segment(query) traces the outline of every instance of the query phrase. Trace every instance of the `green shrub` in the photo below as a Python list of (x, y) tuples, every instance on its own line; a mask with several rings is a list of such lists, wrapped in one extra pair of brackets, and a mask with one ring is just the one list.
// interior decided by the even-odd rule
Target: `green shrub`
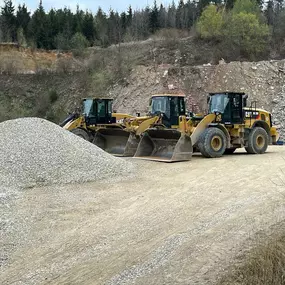
[(56, 91), (54, 90), (50, 90), (49, 93), (49, 99), (51, 103), (53, 103), (57, 101), (58, 99), (58, 95)]
[(211, 4), (205, 8), (197, 24), (197, 31), (201, 38), (206, 39), (216, 39), (221, 37), (223, 33), (223, 28), (224, 22), (222, 14), (215, 5)]
[(59, 33), (55, 38), (55, 44), (57, 49), (60, 50), (67, 51), (65, 50), (70, 50), (71, 44), (70, 39), (63, 33)]
[(88, 47), (89, 45), (89, 43), (85, 36), (81, 33), (78, 32), (74, 34), (71, 40), (71, 45), (72, 49), (79, 50), (83, 50), (83, 49)]
[(261, 12), (259, 7), (258, 6), (256, 1), (248, 0), (236, 0), (233, 8), (232, 11), (233, 14), (238, 14), (242, 12), (249, 13), (257, 15), (261, 14), (259, 13)]
[(237, 14), (233, 14), (230, 18), (225, 31), (226, 40), (230, 42), (232, 46), (240, 49), (241, 54), (253, 59), (260, 54), (264, 53), (267, 49), (269, 42), (269, 38), (270, 34), (268, 25), (260, 23), (256, 15), (254, 14), (243, 12)]

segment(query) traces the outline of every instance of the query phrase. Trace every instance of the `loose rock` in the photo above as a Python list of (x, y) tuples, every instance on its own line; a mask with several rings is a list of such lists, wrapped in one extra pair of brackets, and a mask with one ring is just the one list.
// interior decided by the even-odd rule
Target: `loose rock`
[(105, 152), (96, 146), (46, 120), (37, 118), (23, 118), (19, 119), (6, 121), (0, 124), (0, 142), (1, 146), (5, 146), (0, 149), (0, 169), (1, 167), (0, 182), (1, 185), (11, 186), (30, 187), (37, 185), (60, 184), (79, 182), (95, 181), (101, 179), (115, 177), (126, 174), (132, 171), (132, 165), (120, 158), (117, 158)]

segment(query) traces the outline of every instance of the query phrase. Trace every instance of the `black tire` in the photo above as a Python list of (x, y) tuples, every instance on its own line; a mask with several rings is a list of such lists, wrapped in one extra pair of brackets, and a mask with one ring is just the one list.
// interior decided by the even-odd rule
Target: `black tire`
[(90, 141), (90, 137), (88, 133), (84, 129), (78, 128), (74, 128), (76, 129), (71, 130), (72, 133), (88, 141)]
[(198, 153), (199, 151), (198, 147), (196, 146), (194, 146), (193, 149), (193, 153)]
[(269, 138), (267, 133), (264, 128), (258, 127), (254, 127), (249, 134), (248, 141), (248, 146), (246, 147), (245, 148), (248, 153), (253, 154), (264, 154), (267, 149), (269, 141)]
[(233, 154), (235, 152), (236, 148), (226, 148), (225, 152), (223, 153), (226, 154)]
[(207, 128), (202, 134), (199, 140), (198, 146), (201, 153), (204, 157), (211, 158), (215, 158), (220, 157), (224, 154), (226, 147), (226, 137), (223, 131), (217, 128), (213, 127), (209, 128)]

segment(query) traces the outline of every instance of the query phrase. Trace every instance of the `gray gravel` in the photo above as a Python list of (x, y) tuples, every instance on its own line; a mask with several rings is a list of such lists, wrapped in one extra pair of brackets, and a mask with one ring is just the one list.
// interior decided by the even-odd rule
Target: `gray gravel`
[(25, 217), (19, 212), (18, 204), (23, 199), (27, 188), (46, 185), (58, 185), (70, 183), (80, 183), (90, 181), (116, 181), (133, 174), (133, 165), (122, 158), (117, 158), (105, 152), (96, 146), (46, 120), (37, 118), (20, 118), (22, 119), (11, 120), (0, 123), (0, 170), (0, 267), (7, 264), (11, 255), (22, 243), (27, 244), (29, 241), (29, 233), (34, 217), (32, 216)]
[[(4, 246), (0, 251), (0, 257), (3, 261), (3, 266), (0, 270), (1, 285), (91, 284), (98, 285), (113, 285), (134, 284), (138, 285), (213, 284), (241, 251), (250, 247), (258, 232), (265, 236), (271, 231), (270, 226), (283, 220), (285, 215), (284, 200), (285, 189), (282, 184), (285, 152), (284, 147), (270, 146), (266, 154), (258, 156), (247, 155), (244, 150), (238, 150), (236, 154), (223, 157), (217, 160), (205, 159), (195, 154), (190, 162), (173, 164), (163, 164), (140, 160), (134, 160), (139, 172), (135, 179), (92, 183), (39, 187), (23, 190), (5, 211), (3, 227), (7, 233), (0, 241)], [(233, 179), (225, 180), (225, 174)]]
[(132, 170), (132, 165), (126, 161), (108, 154), (96, 146), (46, 120), (37, 118), (20, 118), (22, 119), (11, 120), (0, 123), (0, 145), (5, 147), (0, 148), (0, 166), (1, 170), (0, 179), (0, 185), (10, 186), (31, 187), (38, 185), (59, 184), (64, 184), (68, 183), (94, 181), (105, 178), (111, 178), (130, 173)]

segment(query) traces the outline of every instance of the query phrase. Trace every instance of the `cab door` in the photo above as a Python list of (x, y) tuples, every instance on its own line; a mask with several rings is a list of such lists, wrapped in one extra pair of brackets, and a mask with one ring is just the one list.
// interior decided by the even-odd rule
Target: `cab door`
[(244, 119), (243, 106), (242, 96), (241, 96), (238, 94), (228, 94), (228, 102), (225, 108), (224, 112), (222, 116), (222, 121), (226, 124), (242, 124)]

